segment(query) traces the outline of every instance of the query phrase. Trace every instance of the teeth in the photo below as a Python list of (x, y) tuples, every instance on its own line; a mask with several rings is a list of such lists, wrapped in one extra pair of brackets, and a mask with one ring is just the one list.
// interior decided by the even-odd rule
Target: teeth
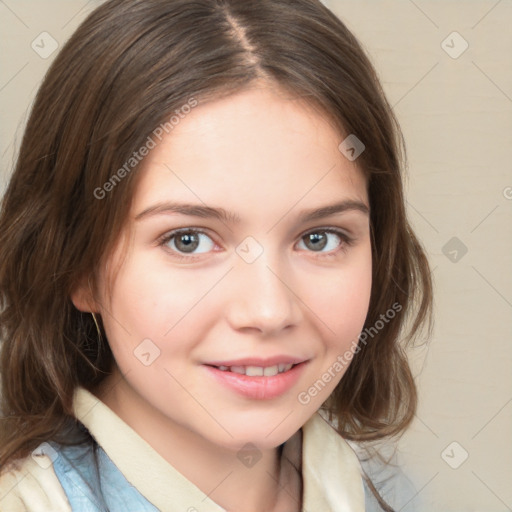
[(245, 374), (248, 376), (263, 376), (264, 374), (264, 369), (263, 367), (251, 366), (247, 366), (245, 369)]
[(266, 367), (264, 368), (263, 373), (264, 376), (274, 376), (278, 374), (278, 365), (274, 365), (276, 366)]
[(280, 364), (268, 367), (248, 366), (232, 366), (230, 367), (222, 365), (217, 368), (222, 371), (230, 371), (234, 373), (246, 375), (251, 377), (260, 376), (274, 376), (278, 374), (288, 371), (292, 368), (293, 364), (288, 364), (280, 363)]

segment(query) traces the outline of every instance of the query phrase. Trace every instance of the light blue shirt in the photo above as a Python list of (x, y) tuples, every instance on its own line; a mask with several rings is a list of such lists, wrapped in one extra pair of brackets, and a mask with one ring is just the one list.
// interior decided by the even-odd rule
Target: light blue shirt
[[(50, 441), (51, 447), (60, 455), (53, 461), (54, 470), (65, 492), (74, 512), (160, 512), (137, 489), (130, 484), (101, 447), (95, 443), (90, 443), (73, 446), (64, 446)], [(406, 478), (402, 471), (396, 468), (392, 469), (374, 460), (361, 460), (362, 466), (383, 498), (398, 512), (418, 512), (416, 492), (410, 480)], [(365, 482), (365, 512), (378, 512), (382, 511), (374, 495)], [(193, 509), (185, 512), (197, 512)], [(326, 511), (307, 511), (311, 512), (328, 512)]]
[[(72, 409), (78, 421), (71, 423), (66, 439), (68, 444), (49, 441), (40, 445), (32, 454), (21, 461), (21, 468), (0, 475), (0, 511), (9, 512), (223, 512), (223, 508), (177, 470), (134, 430), (93, 394), (82, 388), (76, 388)], [(379, 512), (381, 508), (361, 476), (361, 468), (365, 471), (384, 500), (397, 512), (419, 512), (415, 489), (397, 466), (382, 463), (378, 458), (370, 458), (360, 444), (345, 441), (321, 414), (315, 413), (300, 430), (284, 443), (282, 455), (302, 476), (302, 512)]]

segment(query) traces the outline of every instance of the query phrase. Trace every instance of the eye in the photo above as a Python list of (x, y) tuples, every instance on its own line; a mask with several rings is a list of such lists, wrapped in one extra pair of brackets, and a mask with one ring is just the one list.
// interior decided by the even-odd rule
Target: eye
[[(211, 238), (204, 232), (199, 230), (187, 228), (187, 229), (176, 230), (168, 233), (162, 237), (159, 243), (172, 251), (179, 258), (188, 258), (182, 254), (192, 255), (204, 253), (211, 251), (215, 244)], [(196, 250), (199, 246), (200, 250)]]
[[(183, 228), (166, 233), (160, 238), (159, 245), (164, 247), (173, 257), (193, 261), (198, 257), (197, 255), (212, 251), (216, 244), (208, 234), (202, 230), (191, 228)], [(304, 249), (300, 245), (303, 244), (308, 252), (313, 252), (323, 256), (328, 257), (337, 255), (340, 250), (345, 250), (353, 243), (353, 239), (349, 237), (346, 233), (336, 228), (317, 228), (316, 230), (308, 232), (301, 237), (299, 242), (299, 248)]]
[[(352, 239), (341, 230), (334, 228), (324, 228), (311, 231), (302, 236), (299, 244), (304, 241), (305, 247), (313, 252), (324, 253), (338, 252), (337, 249), (345, 249), (352, 244)], [(328, 256), (333, 254), (324, 254)]]

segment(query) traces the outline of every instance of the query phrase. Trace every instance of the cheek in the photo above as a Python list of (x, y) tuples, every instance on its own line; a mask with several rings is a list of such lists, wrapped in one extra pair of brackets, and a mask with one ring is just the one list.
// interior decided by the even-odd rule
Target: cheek
[(133, 357), (133, 353), (144, 340), (151, 340), (164, 357), (178, 354), (179, 352), (189, 350), (193, 339), (192, 331), (207, 324), (208, 319), (204, 311), (202, 299), (220, 278), (216, 275), (212, 275), (211, 271), (199, 276), (197, 271), (174, 270), (165, 265), (144, 259), (141, 255), (127, 260), (115, 280), (112, 292), (112, 298), (108, 305), (104, 315), (104, 324), (108, 340), (119, 363), (123, 360), (128, 365)]
[(315, 308), (318, 312), (326, 327), (326, 345), (333, 350), (346, 350), (353, 342), (357, 341), (362, 330), (368, 311), (371, 293), (372, 279), (371, 256), (364, 252), (356, 265), (341, 271), (339, 274), (325, 283), (324, 294), (316, 294), (317, 300)]
[(152, 265), (141, 258), (133, 258), (123, 269), (122, 273), (117, 276), (110, 305), (113, 316), (121, 323), (125, 324), (127, 330), (132, 330), (145, 336), (156, 336), (160, 337), (171, 328), (186, 311), (197, 295), (197, 285), (189, 276)]

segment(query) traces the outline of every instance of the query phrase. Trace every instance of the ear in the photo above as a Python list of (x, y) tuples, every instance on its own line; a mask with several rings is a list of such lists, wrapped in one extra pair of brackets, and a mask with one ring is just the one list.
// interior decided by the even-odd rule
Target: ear
[(95, 313), (99, 312), (95, 301), (94, 300), (91, 286), (87, 278), (82, 278), (74, 287), (70, 295), (71, 300), (75, 307), (80, 311), (88, 313)]

